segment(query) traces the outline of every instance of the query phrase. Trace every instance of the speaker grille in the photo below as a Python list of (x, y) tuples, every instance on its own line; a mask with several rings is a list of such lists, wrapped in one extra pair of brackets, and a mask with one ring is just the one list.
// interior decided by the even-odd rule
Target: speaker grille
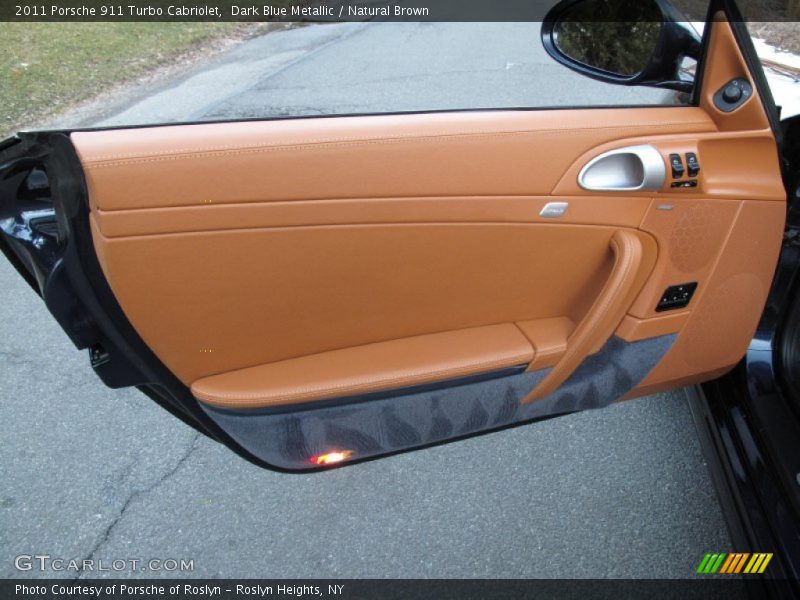
[(764, 288), (758, 277), (750, 273), (741, 273), (729, 278), (709, 291), (704, 297), (692, 317), (692, 327), (687, 329), (687, 339), (684, 349), (686, 361), (698, 370), (710, 369), (737, 362), (742, 357), (748, 345), (761, 310), (764, 294)]
[(726, 220), (722, 219), (716, 225), (713, 216), (713, 209), (704, 204), (697, 204), (684, 211), (672, 231), (669, 243), (671, 263), (678, 269), (686, 273), (694, 272), (706, 266), (716, 255), (722, 244), (727, 226)]

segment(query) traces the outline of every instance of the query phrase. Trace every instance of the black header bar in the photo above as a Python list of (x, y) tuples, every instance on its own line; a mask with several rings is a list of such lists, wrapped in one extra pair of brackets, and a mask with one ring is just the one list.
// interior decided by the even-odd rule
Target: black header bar
[[(276, 22), (297, 22), (398, 21), (425, 22), (445, 21), (458, 22), (537, 22), (542, 20), (557, 0), (0, 0), (0, 21), (59, 22), (104, 21), (108, 22), (143, 21)], [(798, 16), (768, 0), (747, 0), (739, 3), (746, 17), (752, 14), (760, 20), (779, 21), (795, 21)], [(680, 9), (685, 0), (674, 0), (674, 4)], [(607, 0), (620, 3), (645, 0)], [(704, 16), (692, 15), (692, 20), (702, 20)], [(761, 9), (754, 13), (751, 9), (755, 6)]]

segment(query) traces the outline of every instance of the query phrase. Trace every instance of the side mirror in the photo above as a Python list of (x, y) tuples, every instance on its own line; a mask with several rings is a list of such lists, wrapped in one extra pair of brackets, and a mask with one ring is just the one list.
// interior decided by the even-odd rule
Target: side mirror
[(542, 26), (542, 42), (547, 53), (557, 61), (571, 69), (592, 78), (611, 83), (630, 86), (641, 85), (666, 88), (690, 93), (693, 86), (692, 78), (681, 73), (685, 59), (700, 60), (701, 38), (685, 20), (681, 13), (665, 0), (563, 0), (548, 12)]

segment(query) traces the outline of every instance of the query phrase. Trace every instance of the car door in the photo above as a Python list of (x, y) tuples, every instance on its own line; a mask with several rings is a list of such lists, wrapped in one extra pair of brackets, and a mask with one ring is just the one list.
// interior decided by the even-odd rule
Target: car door
[[(733, 22), (728, 3), (713, 4), (689, 104), (670, 106), (464, 111), (285, 119), (26, 133), (6, 141), (2, 149), (2, 247), (79, 349), (88, 348), (92, 368), (109, 387), (136, 386), (173, 414), (259, 465), (297, 471), (377, 457), (712, 379), (731, 369), (744, 354), (762, 311), (780, 249), (786, 206), (772, 101), (742, 24)], [(553, 19), (544, 26), (545, 45), (553, 42)], [(590, 77), (599, 73), (577, 64)]]

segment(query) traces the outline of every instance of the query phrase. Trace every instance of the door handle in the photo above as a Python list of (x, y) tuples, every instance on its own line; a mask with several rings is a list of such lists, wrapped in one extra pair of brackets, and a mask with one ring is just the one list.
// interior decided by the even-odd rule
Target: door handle
[(645, 144), (617, 149), (602, 154), (596, 157), (584, 166), (579, 175), (578, 180), (579, 185), (584, 189), (592, 191), (654, 191), (662, 189), (666, 180), (666, 165), (660, 152), (650, 145)]
[(644, 284), (646, 278), (655, 261), (646, 259), (641, 239), (635, 233), (625, 230), (616, 230), (609, 243), (615, 259), (611, 273), (595, 301), (585, 316), (570, 336), (563, 356), (544, 378), (521, 402), (526, 403), (542, 398), (554, 391), (568, 378), (588, 355), (597, 350), (608, 340), (624, 317), (634, 299)]

